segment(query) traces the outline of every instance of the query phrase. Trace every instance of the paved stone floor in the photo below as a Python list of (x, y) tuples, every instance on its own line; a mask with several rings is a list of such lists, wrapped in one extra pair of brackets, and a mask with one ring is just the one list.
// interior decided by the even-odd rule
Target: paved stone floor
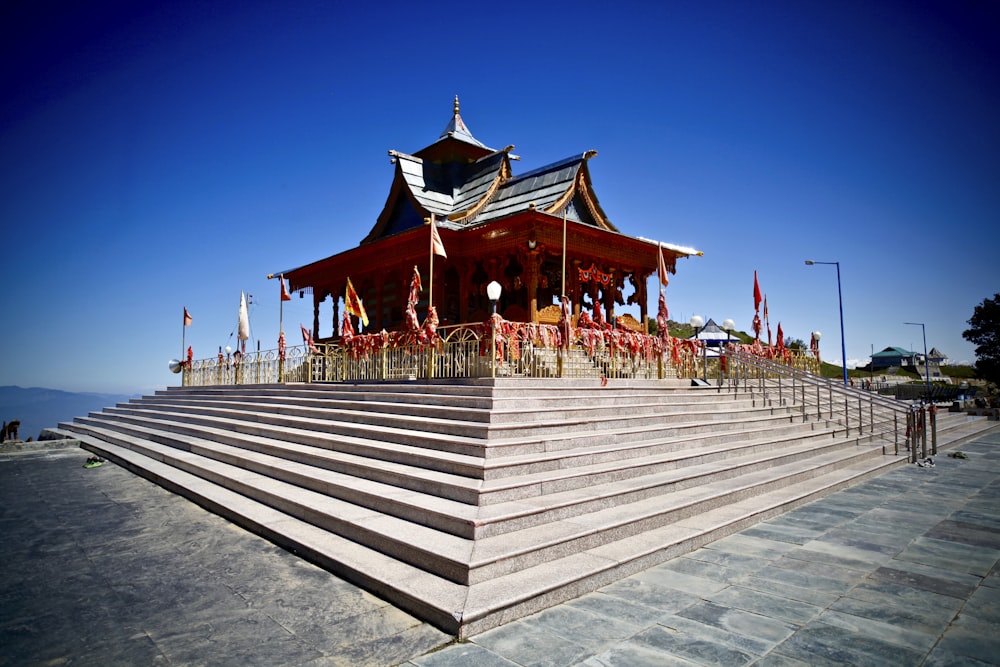
[(585, 596), (456, 644), (433, 628), (255, 536), (111, 464), (88, 470), (81, 467), (89, 453), (74, 449), (0, 455), (0, 666), (51, 664), (96, 665), (404, 665), (408, 667), (492, 666), (793, 665), (999, 665), (1000, 649), (1000, 431), (995, 430), (960, 448), (967, 460), (940, 455), (934, 468), (907, 466), (805, 506)]

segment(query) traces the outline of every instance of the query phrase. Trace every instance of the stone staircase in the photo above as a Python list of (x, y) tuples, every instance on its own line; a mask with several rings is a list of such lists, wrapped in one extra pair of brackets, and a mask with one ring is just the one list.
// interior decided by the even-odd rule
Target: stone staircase
[[(762, 405), (761, 397), (672, 381), (614, 380), (602, 387), (600, 381), (497, 378), (435, 383), (299, 384), (169, 389), (60, 425), (58, 431), (96, 452), (311, 560), (453, 634), (465, 637), (567, 600), (905, 462), (905, 456), (884, 456), (886, 443), (871, 436), (846, 436), (843, 427), (818, 419), (805, 420), (793, 405)], [(938, 422), (939, 448), (974, 436), (987, 423), (941, 412)]]

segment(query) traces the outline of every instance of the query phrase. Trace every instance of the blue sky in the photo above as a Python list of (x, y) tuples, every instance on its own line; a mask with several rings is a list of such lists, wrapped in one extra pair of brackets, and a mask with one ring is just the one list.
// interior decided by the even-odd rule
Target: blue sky
[[(496, 3), (330, 2), (179, 2), (166, 3), (5, 3), (0, 11), (0, 157), (0, 197), (5, 358), (0, 383), (102, 392), (145, 392), (177, 382), (166, 361), (181, 354), (182, 308), (195, 318), (185, 334), (199, 358), (234, 340), (240, 290), (252, 293), (251, 332), (264, 348), (274, 347), (278, 331), (278, 285), (265, 276), (354, 247), (375, 222), (393, 177), (387, 149), (413, 152), (435, 140), (448, 122), (456, 93), (469, 131), (490, 147), (516, 146), (518, 174), (589, 149), (599, 150), (590, 165), (596, 193), (609, 217), (625, 233), (696, 247), (706, 255), (680, 261), (666, 296), (674, 320), (698, 314), (750, 328), (754, 269), (769, 300), (772, 328), (801, 339), (820, 329), (825, 359), (841, 360), (835, 268), (804, 265), (804, 259), (841, 262), (848, 364), (890, 345), (922, 349), (921, 330), (903, 322), (926, 322), (928, 342), (957, 362), (975, 359), (961, 333), (975, 306), (1000, 290), (998, 215), (1000, 208), (1000, 6), (991, 2), (882, 2)], [(312, 324), (310, 299), (286, 303), (285, 328), (294, 342), (297, 323)]]

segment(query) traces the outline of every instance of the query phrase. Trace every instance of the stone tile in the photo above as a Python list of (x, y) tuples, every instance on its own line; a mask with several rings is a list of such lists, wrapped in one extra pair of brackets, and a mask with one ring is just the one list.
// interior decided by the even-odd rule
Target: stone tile
[(935, 647), (921, 667), (995, 667), (996, 662), (985, 662), (966, 656), (959, 655), (951, 652), (948, 648), (939, 645)]
[(754, 663), (754, 667), (812, 667), (811, 664), (795, 658), (788, 657), (772, 651)]
[(473, 642), (464, 642), (450, 645), (438, 651), (410, 660), (404, 665), (418, 667), (466, 667), (473, 665), (480, 667), (516, 667), (518, 665)]
[[(773, 647), (775, 643), (764, 638), (753, 637), (737, 632), (731, 631), (714, 624), (688, 618), (679, 614), (675, 614), (662, 618), (659, 625), (668, 629), (683, 633), (694, 639), (710, 641), (757, 655), (764, 655)], [(747, 613), (736, 610), (739, 615)]]
[(953, 520), (946, 520), (939, 523), (926, 533), (925, 537), (939, 540), (955, 542), (967, 545), (1000, 549), (1000, 529), (980, 524)]
[(778, 597), (823, 608), (828, 606), (838, 599), (841, 593), (821, 590), (805, 585), (799, 585), (791, 584), (778, 578), (764, 578), (753, 575), (744, 579), (740, 585), (745, 588)]
[(1000, 654), (1000, 635), (996, 631), (996, 626), (985, 628), (981, 627), (969, 628), (961, 626), (953, 626), (947, 629), (934, 651), (939, 651), (944, 655), (952, 655), (979, 661), (986, 664), (996, 665)]
[(661, 565), (631, 577), (654, 583), (702, 598), (727, 586), (725, 582), (718, 581), (699, 576), (686, 574), (677, 568), (688, 567), (684, 565), (674, 565), (675, 561), (669, 561)]
[(642, 604), (665, 613), (672, 613), (698, 602), (702, 599), (701, 597), (669, 587), (659, 582), (660, 575), (654, 578), (645, 577), (646, 573), (642, 573), (611, 584), (600, 589), (600, 593), (606, 595)]
[(726, 584), (733, 584), (748, 573), (747, 568), (730, 567), (717, 562), (702, 560), (687, 556), (676, 558), (661, 566), (663, 569), (689, 576)]
[(822, 567), (802, 567), (808, 563), (783, 558), (779, 563), (763, 568), (750, 579), (767, 580), (787, 585), (810, 589), (822, 593), (840, 595), (846, 592), (858, 579), (841, 572), (832, 572), (830, 576), (825, 576), (820, 573)]
[(971, 620), (984, 624), (992, 624), (1000, 628), (1000, 589), (981, 586), (975, 590), (961, 610), (956, 624), (965, 625)]
[(633, 635), (636, 631), (635, 625), (605, 616), (596, 614), (588, 610), (568, 605), (559, 605), (540, 612), (526, 619), (532, 627), (542, 629), (584, 648), (590, 653), (602, 652), (610, 645)]
[(214, 660), (224, 660), (229, 664), (254, 665), (296, 665), (322, 657), (322, 653), (289, 633), (275, 633), (270, 626), (274, 623), (263, 614), (251, 613), (238, 615), (216, 614), (211, 620), (189, 621), (171, 630), (159, 626), (149, 631), (150, 636), (158, 648), (163, 652), (170, 664), (209, 664)]
[(822, 611), (822, 607), (739, 586), (731, 586), (709, 597), (711, 602), (751, 612), (798, 625), (802, 625), (814, 618)]
[(782, 525), (772, 525), (768, 523), (764, 523), (744, 530), (742, 534), (746, 535), (781, 542), (785, 542), (797, 545), (801, 545), (816, 538), (825, 531), (819, 530), (811, 530), (792, 526)]
[(493, 653), (518, 665), (544, 667), (564, 667), (578, 663), (591, 655), (584, 647), (522, 619), (486, 632), (473, 638), (474, 643)]
[[(994, 511), (994, 512), (972, 511), (967, 504), (965, 508), (952, 513), (949, 517), (950, 520), (975, 526), (979, 529), (989, 529), (995, 531), (1000, 531), (1000, 512)], [(991, 497), (990, 502), (996, 502)]]
[(733, 575), (738, 573), (747, 574), (754, 572), (764, 565), (764, 561), (758, 556), (741, 552), (733, 552), (716, 549), (713, 544), (708, 547), (704, 547), (685, 556), (692, 560), (709, 563), (723, 567)]
[(696, 636), (675, 629), (660, 626), (649, 629), (635, 636), (633, 642), (670, 655), (688, 660), (700, 665), (717, 665), (721, 667), (736, 667), (750, 664), (757, 656), (752, 653), (729, 646), (707, 638)]
[(936, 628), (925, 632), (922, 628), (912, 625), (907, 625), (903, 619), (883, 615), (876, 609), (876, 605), (868, 605), (856, 602), (849, 607), (858, 614), (831, 608), (825, 611), (816, 619), (816, 623), (822, 623), (839, 628), (853, 635), (866, 637), (881, 642), (898, 645), (903, 648), (910, 649), (926, 654), (934, 645), (940, 633), (940, 629)]
[(797, 625), (770, 617), (710, 602), (702, 602), (680, 611), (676, 615), (734, 634), (740, 635), (762, 642), (769, 642), (773, 645), (785, 640), (797, 629)]
[(610, 618), (629, 625), (636, 631), (654, 624), (665, 614), (664, 610), (655, 608), (635, 601), (607, 594), (603, 590), (566, 602), (567, 606), (587, 611), (600, 618)]
[[(630, 641), (619, 644), (607, 651), (579, 663), (580, 667), (694, 667), (695, 663), (681, 657), (669, 653), (654, 649), (649, 646)], [(480, 663), (467, 663), (476, 665)]]
[(781, 569), (796, 573), (850, 584), (859, 581), (865, 577), (874, 567), (857, 568), (833, 564), (825, 558), (814, 560), (805, 557), (810, 554), (807, 550), (799, 549), (774, 562), (772, 567)]
[(971, 575), (957, 575), (900, 561), (893, 561), (891, 566), (881, 567), (870, 575), (870, 580), (879, 583), (892, 583), (953, 597), (963, 599), (970, 595), (975, 589), (978, 579)]
[(819, 540), (814, 540), (792, 550), (786, 554), (786, 558), (833, 565), (857, 571), (869, 572), (889, 561), (892, 556), (880, 552)]
[(778, 541), (761, 537), (757, 537), (741, 532), (713, 542), (704, 549), (736, 554), (763, 560), (773, 560), (794, 549), (796, 545), (783, 541)]
[(925, 653), (854, 633), (844, 628), (818, 622), (812, 622), (801, 629), (776, 649), (779, 654), (800, 660), (812, 665), (919, 665)]
[(987, 575), (1000, 558), (1000, 550), (994, 548), (974, 546), (954, 542), (920, 537), (915, 540), (896, 556), (897, 560), (918, 563), (938, 568), (942, 570), (976, 575), (982, 577)]
[(851, 589), (845, 598), (842, 598), (830, 608), (840, 608), (839, 605), (858, 601), (870, 604), (882, 609), (887, 613), (897, 614), (927, 627), (937, 627), (941, 629), (951, 622), (964, 604), (964, 600), (896, 583), (868, 579)]

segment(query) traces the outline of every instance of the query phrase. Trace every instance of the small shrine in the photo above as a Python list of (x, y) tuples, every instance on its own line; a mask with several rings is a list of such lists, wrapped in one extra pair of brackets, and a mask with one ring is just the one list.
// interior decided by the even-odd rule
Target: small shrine
[[(675, 273), (677, 258), (703, 254), (697, 250), (630, 236), (619, 231), (603, 210), (594, 191), (588, 164), (597, 151), (586, 151), (517, 176), (511, 164), (518, 160), (511, 144), (499, 150), (488, 147), (474, 137), (462, 119), (457, 95), (451, 119), (436, 141), (412, 154), (389, 150), (394, 175), (384, 207), (368, 234), (354, 248), (284, 273), (293, 292), (312, 294), (314, 309), (313, 336), (318, 343), (337, 338), (342, 304), (349, 278), (370, 319), (365, 332), (404, 330), (413, 271), (417, 266), (424, 286), (415, 309), (422, 314), (434, 305), (441, 327), (486, 321), (493, 310), (486, 286), (495, 281), (503, 288), (495, 307), (505, 321), (555, 325), (560, 320), (560, 295), (567, 295), (575, 321), (584, 310), (607, 322), (642, 333), (648, 332), (647, 281), (660, 265), (659, 250), (665, 272)], [(616, 317), (616, 307), (637, 304), (640, 316)], [(330, 300), (332, 319), (321, 323), (321, 305)]]

